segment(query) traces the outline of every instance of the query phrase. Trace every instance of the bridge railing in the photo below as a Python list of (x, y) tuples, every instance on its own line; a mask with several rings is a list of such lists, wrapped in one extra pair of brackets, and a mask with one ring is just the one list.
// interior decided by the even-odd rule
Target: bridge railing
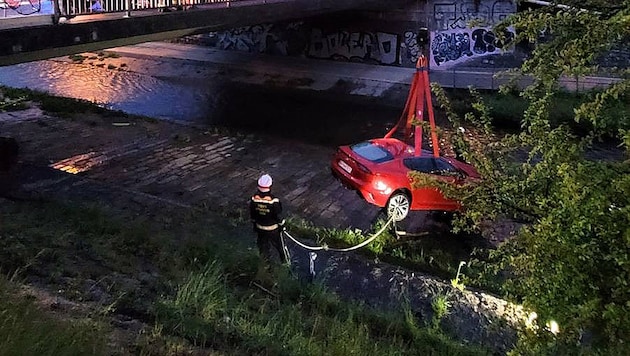
[(105, 12), (116, 12), (133, 11), (151, 9), (161, 9), (166, 11), (171, 10), (182, 10), (199, 5), (221, 3), (229, 4), (229, 3), (242, 1), (244, 0), (58, 0), (60, 4), (60, 9), (61, 15), (77, 15), (98, 13)]
[[(185, 10), (197, 5), (216, 4), (224, 4), (228, 6), (232, 3), (242, 2), (248, 0), (0, 0), (0, 19), (5, 18), (18, 18), (26, 16), (49, 15), (55, 14), (62, 17), (69, 17), (81, 15), (88, 15), (98, 13), (107, 13), (124, 12), (155, 9), (159, 9), (164, 11), (175, 10)], [(58, 10), (55, 12), (55, 3), (58, 3)]]

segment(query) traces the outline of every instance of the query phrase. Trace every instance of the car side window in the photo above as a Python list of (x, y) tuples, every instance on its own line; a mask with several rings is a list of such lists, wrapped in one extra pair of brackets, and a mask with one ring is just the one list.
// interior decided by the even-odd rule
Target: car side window
[(421, 172), (430, 174), (436, 170), (435, 161), (432, 157), (413, 157), (411, 158), (407, 158), (403, 160), (403, 163), (408, 169)]
[(457, 172), (457, 169), (451, 164), (445, 160), (443, 159), (437, 159), (436, 162), (436, 169), (442, 172)]
[(436, 166), (437, 170), (436, 174), (447, 175), (463, 175), (464, 173), (460, 171), (450, 163), (446, 160), (442, 158), (438, 159), (436, 159)]

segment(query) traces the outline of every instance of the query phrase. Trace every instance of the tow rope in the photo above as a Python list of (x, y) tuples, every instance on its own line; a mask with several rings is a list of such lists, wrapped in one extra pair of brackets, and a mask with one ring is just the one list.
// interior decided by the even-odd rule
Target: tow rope
[(286, 230), (283, 230), (283, 233), (298, 245), (308, 250), (314, 251), (325, 250), (323, 251), (344, 252), (348, 252), (365, 246), (370, 243), (382, 234), (393, 221), (394, 219), (394, 215), (392, 215), (385, 225), (384, 225), (375, 233), (371, 237), (360, 243), (354, 246), (346, 248), (333, 248), (329, 247), (325, 244), (322, 246), (310, 246), (302, 243), (289, 234)]
[[(331, 248), (325, 244), (322, 246), (309, 246), (299, 241), (286, 231), (283, 228), (282, 232), (294, 242), (301, 247), (309, 251), (309, 271), (313, 280), (316, 276), (315, 267), (315, 261), (318, 255), (313, 251), (321, 251), (319, 250), (338, 252), (347, 252), (358, 249), (372, 242), (384, 232), (390, 224), (393, 224), (395, 215), (393, 213), (389, 220), (372, 236), (361, 243), (351, 247), (345, 248)], [(284, 239), (281, 238), (284, 252), (286, 257), (288, 254), (288, 250), (284, 243)]]

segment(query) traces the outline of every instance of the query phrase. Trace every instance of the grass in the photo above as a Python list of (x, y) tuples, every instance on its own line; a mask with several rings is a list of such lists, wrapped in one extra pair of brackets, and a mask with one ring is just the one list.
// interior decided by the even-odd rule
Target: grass
[[(490, 112), (495, 127), (502, 129), (519, 129), (523, 115), (529, 103), (515, 92), (503, 94), (493, 91), (480, 91), (487, 105), (491, 108)], [(592, 100), (599, 93), (598, 89), (576, 93), (568, 92), (560, 92), (554, 98), (554, 104), (550, 109), (550, 123), (554, 125), (567, 124), (578, 134), (587, 132), (591, 128), (591, 124), (586, 122), (576, 123), (574, 119), (575, 115), (574, 110), (583, 103)], [(445, 89), (454, 110), (462, 118), (466, 112), (474, 111), (471, 104), (473, 101), (467, 89)], [(619, 100), (616, 104), (606, 108), (604, 114), (614, 122), (624, 123), (630, 108), (630, 102), (626, 100)]]
[(0, 277), (0, 355), (8, 356), (15, 355), (55, 355), (103, 355), (105, 341), (102, 335), (103, 326), (96, 322), (89, 320), (64, 320), (53, 317), (42, 311), (28, 298), (24, 298), (14, 292), (19, 286), (9, 281), (4, 277)]
[[(11, 111), (25, 110), (28, 106), (26, 102), (26, 97), (20, 96), (22, 97), (6, 97), (0, 100), (0, 112)], [(0, 93), (2, 93), (1, 89)]]
[[(151, 220), (123, 215), (99, 206), (82, 206), (51, 202), (45, 203), (20, 202), (0, 205), (2, 216), (0, 223), (0, 264), (2, 271), (24, 279), (35, 277), (53, 290), (63, 289), (65, 297), (77, 302), (90, 299), (90, 290), (97, 288), (110, 297), (95, 314), (123, 313), (153, 325), (153, 332), (136, 341), (134, 347), (138, 354), (175, 354), (196, 348), (221, 354), (336, 355), (359, 354), (381, 354), (386, 355), (419, 354), (461, 355), (488, 354), (484, 349), (462, 345), (400, 310), (382, 311), (343, 301), (320, 285), (300, 282), (284, 269), (275, 270), (276, 286), (273, 290), (276, 298), (248, 284), (257, 274), (258, 258), (251, 246), (251, 230), (232, 225), (223, 217), (212, 217), (203, 212), (171, 214), (166, 212)], [(91, 326), (78, 329), (62, 327), (47, 328), (61, 334), (53, 337), (63, 346), (83, 348), (77, 352), (53, 347), (57, 354), (90, 354), (91, 350), (102, 350), (98, 339), (92, 339)], [(32, 330), (23, 325), (19, 334), (11, 334), (12, 350), (19, 350), (31, 340), (46, 338), (36, 329)], [(23, 315), (28, 310), (20, 303), (4, 302), (5, 315)], [(153, 270), (154, 278), (140, 277)]]
[(69, 55), (68, 58), (74, 62), (83, 62), (86, 58), (86, 57), (80, 54), (72, 54), (74, 55)]
[(227, 277), (219, 263), (211, 262), (197, 272), (191, 273), (174, 297), (164, 299), (156, 308), (158, 322), (163, 326), (161, 330), (177, 334), (198, 345), (210, 345), (216, 350), (236, 350), (241, 354), (312, 355), (349, 355), (356, 354), (401, 355), (412, 354), (467, 355), (486, 354), (485, 350), (458, 345), (441, 334), (425, 327), (418, 327), (413, 318), (409, 319), (402, 314), (389, 314), (342, 302), (319, 285), (299, 285), (286, 275), (280, 279), (280, 298), (276, 300), (262, 297), (248, 290), (230, 289)]

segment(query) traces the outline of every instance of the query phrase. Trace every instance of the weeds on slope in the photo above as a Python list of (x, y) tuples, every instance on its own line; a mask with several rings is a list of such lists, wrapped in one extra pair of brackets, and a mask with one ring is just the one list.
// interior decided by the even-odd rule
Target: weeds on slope
[[(320, 285), (301, 282), (284, 269), (276, 271), (277, 284), (272, 296), (249, 284), (256, 274), (258, 261), (250, 229), (232, 225), (223, 217), (212, 217), (203, 212), (156, 216), (150, 219), (132, 214), (122, 217), (98, 206), (83, 206), (58, 203), (4, 202), (0, 207), (1, 270), (5, 274), (11, 274), (27, 282), (34, 281), (53, 290), (64, 290), (63, 296), (76, 303), (88, 301), (99, 308), (93, 315), (109, 316), (123, 314), (146, 323), (151, 330), (141, 335), (132, 335), (128, 349), (137, 354), (168, 355), (198, 349), (205, 353), (236, 354), (336, 355), (359, 354), (438, 354), (451, 355), (488, 354), (485, 350), (463, 345), (418, 322), (403, 311), (383, 312), (343, 301)], [(24, 321), (19, 335), (6, 328), (0, 328), (0, 338), (14, 338), (16, 351), (20, 349), (21, 338), (28, 340), (53, 338), (61, 344), (58, 348), (85, 347), (89, 350), (100, 350), (101, 344), (89, 338), (88, 328), (81, 328), (82, 334), (70, 329), (47, 327), (48, 333), (42, 335), (40, 328), (30, 329), (26, 327), (38, 322), (19, 303), (4, 304), (4, 313)]]
[(72, 355), (103, 355), (105, 340), (101, 334), (104, 327), (98, 322), (90, 320), (65, 320), (48, 315), (38, 308), (33, 301), (15, 292), (19, 287), (2, 276), (0, 282), (0, 355), (8, 356), (15, 355), (39, 355), (43, 356)]
[(235, 289), (230, 286), (229, 279), (220, 263), (212, 261), (190, 275), (180, 286), (176, 295), (165, 298), (156, 304), (157, 321), (161, 331), (181, 336), (195, 345), (210, 346), (214, 349), (239, 354), (310, 355), (362, 355), (366, 354), (383, 355), (433, 354), (446, 355), (464, 355), (485, 354), (484, 350), (464, 346), (450, 340), (438, 331), (426, 327), (420, 328), (402, 313), (381, 312), (357, 305), (343, 302), (318, 284), (300, 285), (285, 271), (279, 271), (279, 298), (272, 298), (250, 289)]

